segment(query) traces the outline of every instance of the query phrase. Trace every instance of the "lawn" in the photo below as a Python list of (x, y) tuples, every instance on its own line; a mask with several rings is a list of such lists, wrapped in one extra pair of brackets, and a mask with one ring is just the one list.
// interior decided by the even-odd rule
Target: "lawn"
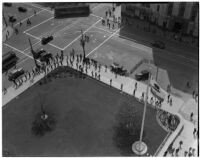
[[(59, 68), (59, 70), (68, 71), (56, 78), (53, 77), (45, 83), (44, 79), (40, 81), (13, 100), (6, 105), (3, 110), (3, 150), (9, 152), (11, 156), (135, 156), (131, 150), (132, 140), (134, 139), (130, 133), (123, 129), (120, 130), (120, 123), (127, 119), (130, 123), (129, 116), (134, 121), (138, 121), (134, 123), (140, 127), (143, 109), (143, 105), (131, 96), (121, 93), (117, 90), (89, 77), (80, 78), (80, 73), (67, 67)], [(168, 133), (162, 129), (156, 121), (156, 110), (147, 105), (144, 140), (148, 146), (148, 153), (153, 155)], [(34, 136), (31, 130), (32, 123), (36, 114), (40, 111), (41, 103), (44, 103), (45, 110), (50, 114), (54, 116), (56, 123), (55, 129), (41, 137)]]

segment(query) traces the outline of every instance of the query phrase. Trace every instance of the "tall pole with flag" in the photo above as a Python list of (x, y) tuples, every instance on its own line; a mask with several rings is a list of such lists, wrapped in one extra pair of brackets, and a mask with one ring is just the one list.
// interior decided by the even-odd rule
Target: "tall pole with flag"
[(144, 103), (144, 107), (142, 121), (140, 133), (140, 137), (139, 141), (137, 141), (132, 144), (132, 148), (133, 152), (137, 154), (138, 155), (144, 155), (147, 151), (147, 144), (146, 146), (145, 142), (142, 141), (143, 137), (144, 127), (145, 118), (146, 114), (146, 109), (148, 97), (149, 88), (151, 79), (151, 72), (149, 72), (149, 76), (148, 83), (147, 87), (146, 92)]

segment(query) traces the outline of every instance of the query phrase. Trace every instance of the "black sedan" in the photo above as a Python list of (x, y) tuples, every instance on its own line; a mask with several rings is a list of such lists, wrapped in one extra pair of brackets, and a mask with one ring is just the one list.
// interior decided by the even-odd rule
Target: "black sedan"
[(27, 9), (23, 7), (18, 7), (18, 11), (21, 12), (25, 13), (26, 11), (27, 13)]
[(149, 72), (150, 71), (144, 70), (139, 73), (135, 75), (135, 79), (138, 81), (143, 81), (148, 80), (149, 76)]
[(43, 37), (41, 43), (43, 44), (41, 45), (46, 45), (48, 43), (53, 40), (53, 36), (49, 36), (47, 37)]

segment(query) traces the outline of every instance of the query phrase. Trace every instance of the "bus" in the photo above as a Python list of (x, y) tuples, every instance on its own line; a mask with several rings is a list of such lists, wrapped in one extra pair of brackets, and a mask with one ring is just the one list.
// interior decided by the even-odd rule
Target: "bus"
[(55, 8), (54, 17), (57, 18), (63, 18), (74, 17), (78, 17), (89, 16), (90, 12), (90, 10), (89, 5), (83, 4), (79, 5), (75, 5), (69, 6), (60, 7), (60, 6)]
[(2, 62), (2, 71), (3, 73), (7, 71), (16, 65), (18, 60), (19, 59), (13, 51), (11, 51), (7, 52), (7, 53), (3, 55)]

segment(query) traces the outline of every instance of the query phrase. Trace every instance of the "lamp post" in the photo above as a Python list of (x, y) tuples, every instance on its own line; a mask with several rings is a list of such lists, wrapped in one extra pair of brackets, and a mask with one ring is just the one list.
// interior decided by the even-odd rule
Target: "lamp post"
[(35, 53), (32, 47), (32, 45), (29, 37), (29, 42), (31, 50), (31, 52), (33, 56), (36, 67), (38, 68), (39, 66), (37, 63), (36, 59), (35, 58)]
[(84, 39), (82, 30), (81, 29), (81, 34), (82, 34), (81, 38), (80, 43), (83, 49), (83, 61), (84, 61), (86, 56), (85, 53), (85, 39)]
[(142, 141), (144, 128), (144, 124), (146, 113), (147, 99), (148, 97), (149, 87), (151, 79), (151, 71), (149, 74), (148, 84), (147, 86), (145, 99), (144, 103), (144, 107), (142, 121), (140, 134), (140, 138), (139, 141), (137, 141), (132, 144), (132, 148), (133, 152), (137, 154), (138, 155), (144, 155), (147, 151), (147, 145)]

